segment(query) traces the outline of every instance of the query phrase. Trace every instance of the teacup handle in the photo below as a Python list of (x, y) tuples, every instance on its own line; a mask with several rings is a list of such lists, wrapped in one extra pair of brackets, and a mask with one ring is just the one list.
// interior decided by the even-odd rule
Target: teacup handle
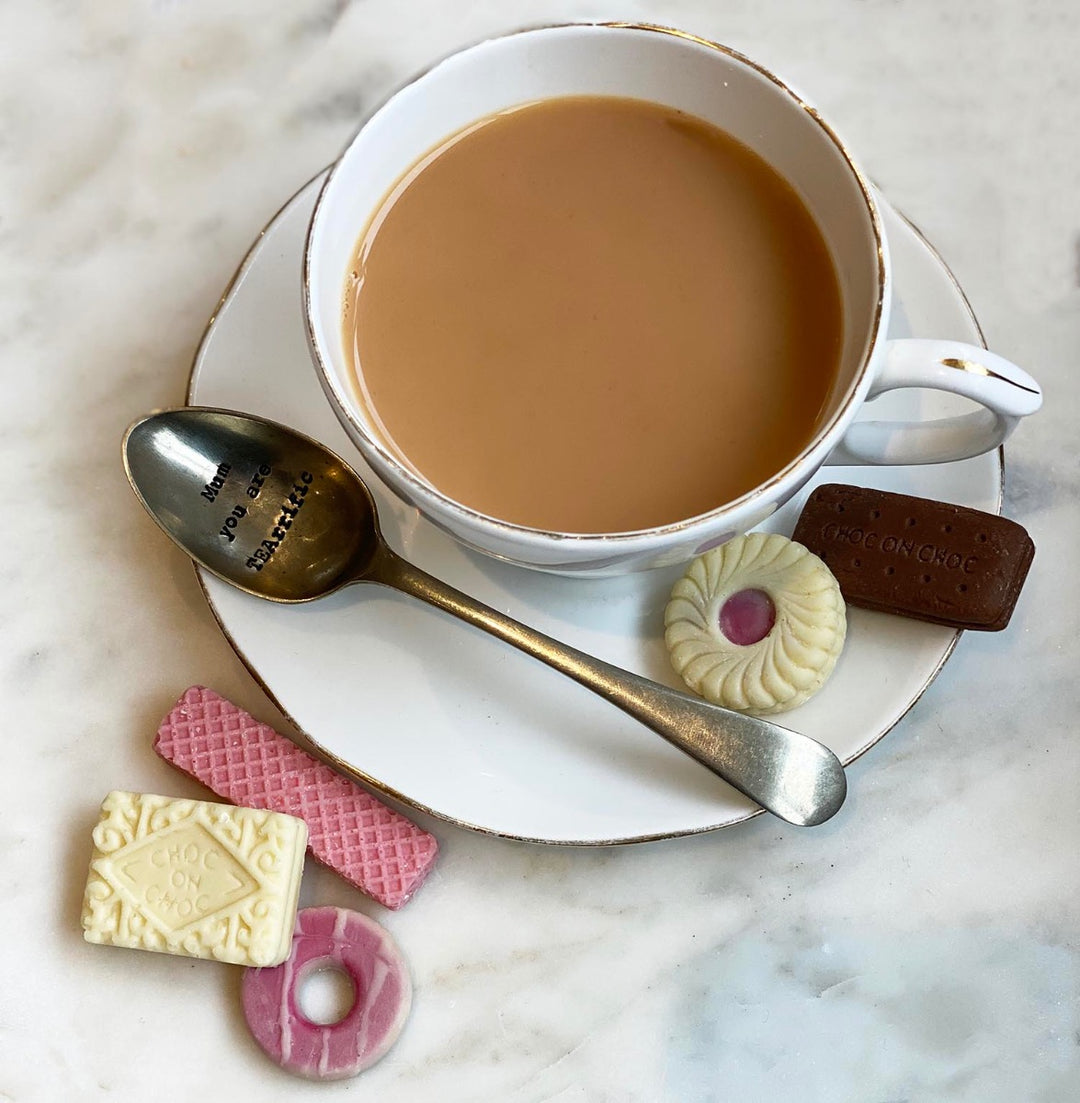
[(1002, 444), (1021, 418), (1040, 409), (1043, 395), (1037, 383), (1022, 369), (986, 349), (954, 341), (926, 339), (900, 339), (887, 342), (883, 365), (871, 388), (868, 401), (890, 390), (905, 388), (931, 388), (967, 397), (981, 404), (983, 409), (959, 416), (921, 422), (879, 421), (856, 421), (825, 462), (830, 465), (919, 464), (950, 462), (982, 454)]

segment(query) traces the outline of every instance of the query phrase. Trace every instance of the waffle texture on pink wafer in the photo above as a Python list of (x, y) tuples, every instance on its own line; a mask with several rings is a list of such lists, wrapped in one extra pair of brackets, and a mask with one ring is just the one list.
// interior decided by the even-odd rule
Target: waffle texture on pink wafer
[(186, 691), (160, 725), (153, 747), (160, 756), (234, 804), (286, 813), (303, 819), (308, 824), (310, 853), (365, 893), (391, 909), (400, 908), (418, 888), (433, 865), (437, 851), (437, 839), (275, 731), (210, 689), (195, 685)]

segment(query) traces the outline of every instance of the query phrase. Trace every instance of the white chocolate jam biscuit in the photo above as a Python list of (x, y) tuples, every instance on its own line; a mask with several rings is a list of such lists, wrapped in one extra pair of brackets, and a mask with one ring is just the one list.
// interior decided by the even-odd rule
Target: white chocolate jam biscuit
[(845, 605), (835, 578), (824, 563), (802, 545), (776, 534), (753, 533), (735, 538), (695, 559), (674, 587), (665, 614), (665, 640), (673, 666), (693, 691), (723, 707), (762, 715), (781, 712), (799, 706), (820, 689), (833, 670), (847, 634)]

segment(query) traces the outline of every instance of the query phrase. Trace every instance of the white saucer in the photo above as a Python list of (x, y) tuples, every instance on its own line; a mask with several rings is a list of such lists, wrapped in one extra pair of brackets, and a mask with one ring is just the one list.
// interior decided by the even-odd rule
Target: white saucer
[[(757, 807), (655, 735), (557, 673), (418, 602), (376, 586), (358, 586), (311, 605), (284, 607), (247, 596), (200, 571), (208, 602), (235, 650), (283, 711), (333, 760), (365, 784), (462, 826), (534, 841), (587, 844), (626, 842), (704, 831), (741, 822)], [(189, 403), (242, 409), (282, 421), (324, 442), (350, 461), (370, 482), (389, 544), (421, 567), (539, 629), (610, 661), (675, 686), (662, 643), (663, 608), (678, 570), (599, 580), (565, 579), (513, 567), (467, 552), (377, 485), (326, 403), (309, 358), (301, 312), (300, 254), (322, 174), (291, 199), (256, 241), (207, 329), (189, 380)], [(780, 721), (829, 745), (846, 764), (865, 751), (894, 726), (937, 675), (960, 636), (955, 631), (887, 615), (850, 610), (848, 643), (831, 680), (817, 697)], [(977, 324), (953, 275), (918, 233), (883, 203), (900, 300), (896, 333), (983, 342)], [(999, 512), (1003, 461), (1000, 452), (955, 464), (912, 468), (830, 468), (768, 524), (789, 534), (805, 496), (818, 481), (859, 483)], [(953, 413), (947, 396), (910, 391), (875, 402), (873, 417)]]

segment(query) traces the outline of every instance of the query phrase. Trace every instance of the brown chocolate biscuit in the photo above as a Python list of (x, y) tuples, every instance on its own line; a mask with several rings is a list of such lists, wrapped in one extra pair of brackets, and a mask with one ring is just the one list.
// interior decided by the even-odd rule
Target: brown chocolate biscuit
[(895, 493), (830, 483), (813, 491), (805, 506), (792, 537), (824, 560), (839, 583), (844, 598), (849, 604), (958, 628), (997, 631), (1007, 626), (1034, 555), (1034, 544), (1024, 528), (1011, 520), (972, 509)]

